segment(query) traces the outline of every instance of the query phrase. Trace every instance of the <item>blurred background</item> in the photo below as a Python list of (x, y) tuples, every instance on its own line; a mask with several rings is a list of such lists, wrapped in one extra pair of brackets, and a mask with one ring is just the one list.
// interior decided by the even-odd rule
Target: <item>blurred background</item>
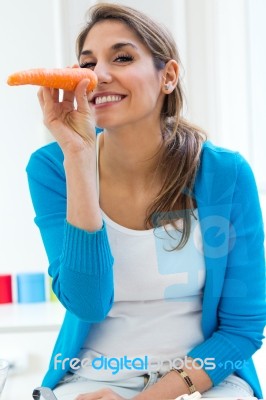
[[(114, 1), (142, 10), (167, 27), (175, 37), (181, 56), (186, 95), (185, 116), (206, 130), (210, 139), (216, 144), (242, 153), (252, 166), (257, 181), (263, 212), (266, 217), (266, 78), (266, 0), (118, 0)], [(84, 24), (86, 10), (92, 5), (101, 1), (85, 0), (10, 0), (1, 3), (0, 24), (1, 63), (0, 76), (0, 111), (1, 115), (0, 178), (1, 185), (0, 208), (0, 273), (43, 272), (47, 271), (47, 261), (38, 231), (33, 222), (34, 215), (28, 190), (25, 168), (31, 153), (39, 147), (49, 142), (51, 138), (42, 123), (42, 117), (36, 96), (37, 88), (29, 86), (13, 88), (6, 84), (7, 76), (13, 72), (24, 69), (42, 67), (65, 67), (75, 63), (75, 39)], [(30, 312), (38, 321), (35, 325), (28, 321), (27, 330), (15, 322), (20, 312), (13, 317), (12, 322), (7, 323), (7, 313), (2, 316), (0, 304), (0, 334), (10, 343), (10, 333), (20, 333), (19, 340), (25, 339), (26, 352), (20, 356), (20, 364), (24, 365), (21, 374), (27, 370), (28, 357), (32, 352), (31, 347), (35, 340), (39, 345), (45, 338), (32, 333), (37, 332), (41, 335), (46, 331), (48, 344), (52, 343), (62, 317), (62, 310), (58, 309), (58, 318), (51, 324), (47, 308), (43, 310), (44, 321), (38, 320), (38, 308)], [(262, 350), (257, 356), (261, 377), (262, 373)], [(35, 372), (43, 361), (36, 355)], [(16, 393), (10, 385), (7, 395)]]

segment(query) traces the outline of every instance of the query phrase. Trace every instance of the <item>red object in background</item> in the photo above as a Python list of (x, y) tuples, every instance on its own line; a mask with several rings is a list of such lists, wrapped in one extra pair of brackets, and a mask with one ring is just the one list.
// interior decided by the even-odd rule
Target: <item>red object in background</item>
[(5, 275), (0, 275), (0, 304), (7, 303), (12, 303), (12, 279), (11, 275), (7, 274)]

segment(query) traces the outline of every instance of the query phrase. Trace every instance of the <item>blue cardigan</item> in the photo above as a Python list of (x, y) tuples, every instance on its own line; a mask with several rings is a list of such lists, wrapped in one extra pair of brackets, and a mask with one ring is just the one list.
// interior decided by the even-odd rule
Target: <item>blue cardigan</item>
[[(196, 200), (203, 239), (206, 274), (206, 279), (203, 296), (202, 326), (204, 341), (192, 349), (187, 356), (203, 359), (215, 358), (216, 369), (205, 369), (215, 387), (233, 372), (248, 382), (252, 387), (257, 397), (263, 398), (251, 356), (262, 344), (266, 316), (265, 299), (265, 269), (263, 224), (256, 185), (252, 171), (249, 165), (239, 153), (216, 147), (208, 141), (203, 144), (200, 166), (197, 174), (193, 196)], [(69, 360), (77, 356), (89, 332), (92, 323), (102, 321), (107, 315), (113, 304), (113, 260), (104, 223), (101, 230), (91, 233), (70, 225), (66, 220), (66, 184), (63, 163), (63, 154), (57, 143), (51, 143), (33, 153), (27, 166), (29, 186), (36, 215), (35, 221), (40, 230), (49, 261), (49, 273), (53, 280), (53, 290), (67, 311), (53, 351), (49, 368), (44, 378), (42, 385), (53, 388), (69, 369)], [(54, 356), (61, 353), (60, 359), (69, 358), (63, 367), (61, 363), (54, 369)]]

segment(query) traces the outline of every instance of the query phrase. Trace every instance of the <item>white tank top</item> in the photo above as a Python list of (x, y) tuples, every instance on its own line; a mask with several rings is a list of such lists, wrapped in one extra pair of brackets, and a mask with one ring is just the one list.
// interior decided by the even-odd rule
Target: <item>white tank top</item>
[[(165, 231), (164, 227), (146, 230), (133, 230), (120, 225), (113, 221), (102, 211), (103, 220), (105, 221), (112, 254), (114, 258), (114, 303), (105, 320), (92, 325), (90, 332), (79, 355), (83, 367), (72, 371), (90, 379), (112, 381), (143, 375), (150, 370), (158, 370), (162, 373), (171, 368), (172, 364), (185, 356), (191, 348), (203, 341), (201, 326), (202, 302), (202, 292), (205, 281), (205, 268), (202, 247), (202, 241), (196, 209), (194, 218), (192, 215), (192, 225), (190, 237), (184, 248), (178, 251), (169, 251), (178, 243), (181, 234), (169, 225), (167, 229), (171, 236)], [(99, 134), (97, 140), (97, 155), (99, 150)], [(182, 220), (179, 227), (182, 229)], [(98, 167), (97, 174), (99, 180)]]

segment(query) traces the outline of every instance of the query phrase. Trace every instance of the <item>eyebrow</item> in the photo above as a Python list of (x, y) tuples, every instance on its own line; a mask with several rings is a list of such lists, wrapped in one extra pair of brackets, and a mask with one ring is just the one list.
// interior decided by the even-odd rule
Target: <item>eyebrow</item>
[[(129, 46), (135, 49), (136, 51), (137, 47), (137, 46), (130, 42), (121, 42), (117, 43), (113, 44), (110, 49), (115, 51), (121, 49), (121, 48)], [(80, 54), (80, 56), (84, 55), (88, 56), (89, 55), (93, 55), (93, 51), (91, 50), (83, 50)]]

